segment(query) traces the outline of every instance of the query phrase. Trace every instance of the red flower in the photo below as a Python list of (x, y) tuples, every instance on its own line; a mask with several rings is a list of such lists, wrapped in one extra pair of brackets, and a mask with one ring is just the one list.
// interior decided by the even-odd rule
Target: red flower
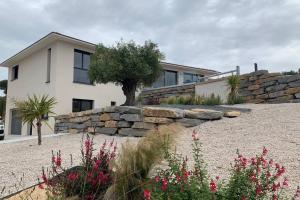
[(275, 193), (274, 195), (273, 193), (272, 200), (278, 200), (278, 197)]
[(189, 175), (189, 172), (185, 170), (184, 169), (183, 174), (184, 180), (187, 180)]
[(263, 156), (266, 156), (268, 152), (268, 151), (264, 146), (263, 148)]
[(288, 182), (287, 178), (284, 178), (283, 185), (284, 186), (288, 187), (286, 186), (288, 186)]
[(68, 174), (68, 179), (73, 182), (74, 181), (78, 179), (78, 174), (75, 172), (70, 172), (72, 173)]
[(212, 180), (211, 179), (210, 186), (210, 191), (214, 193), (217, 191), (217, 187), (215, 182)]
[(241, 199), (242, 200), (246, 200), (246, 199), (243, 195)]
[(168, 183), (166, 178), (163, 178), (162, 181), (162, 189), (164, 192), (167, 188), (168, 187)]
[(43, 184), (40, 184), (38, 185), (39, 189), (44, 189), (44, 188)]
[(58, 156), (55, 163), (56, 165), (56, 166), (60, 167), (61, 165), (61, 158), (62, 157)]
[(261, 194), (262, 193), (262, 189), (260, 185), (257, 185), (256, 188), (256, 194), (257, 196)]
[(160, 177), (159, 176), (155, 176), (155, 182), (159, 182), (160, 181)]
[(146, 200), (150, 200), (151, 196), (151, 194), (149, 190), (147, 189), (145, 189), (144, 192), (144, 199)]
[(220, 178), (220, 176), (216, 176), (216, 177), (217, 182)]
[(176, 175), (176, 179), (178, 183), (179, 182), (181, 181), (181, 176), (180, 175)]

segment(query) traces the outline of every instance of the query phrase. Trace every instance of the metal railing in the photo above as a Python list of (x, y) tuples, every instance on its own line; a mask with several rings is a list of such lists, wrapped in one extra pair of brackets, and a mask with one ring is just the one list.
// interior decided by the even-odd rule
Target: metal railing
[(141, 89), (144, 91), (148, 91), (160, 89), (164, 89), (176, 87), (180, 86), (184, 86), (193, 85), (197, 83), (208, 81), (208, 80), (222, 78), (220, 77), (229, 74), (234, 75), (234, 72), (236, 75), (240, 75), (240, 67), (238, 66), (236, 66), (236, 69), (224, 72), (222, 72), (215, 74), (207, 76), (201, 77), (197, 80), (197, 82), (186, 83), (174, 85), (160, 87), (152, 88), (145, 88)]

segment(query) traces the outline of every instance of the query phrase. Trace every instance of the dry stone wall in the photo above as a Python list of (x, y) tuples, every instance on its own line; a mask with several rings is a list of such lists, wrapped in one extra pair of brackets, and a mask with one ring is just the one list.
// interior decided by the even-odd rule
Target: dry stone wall
[(156, 88), (145, 90), (142, 91), (140, 95), (144, 101), (143, 104), (157, 104), (162, 100), (172, 96), (181, 96), (188, 95), (190, 96), (195, 94), (195, 84), (189, 84), (187, 85), (179, 85), (161, 88)]
[(254, 72), (240, 76), (241, 82), (239, 91), (240, 95), (244, 98), (246, 102), (251, 103), (281, 103), (296, 102), (300, 102), (300, 74), (292, 75), (283, 75), (280, 73), (270, 73), (266, 70), (261, 70)]
[(177, 122), (186, 127), (191, 127), (199, 125), (209, 120), (215, 120), (223, 118), (223, 112), (211, 110), (202, 109), (184, 110), (175, 108), (155, 107), (144, 107), (144, 108), (125, 106), (115, 106), (113, 107), (108, 107), (101, 109), (97, 109), (57, 116), (55, 123), (55, 132), (58, 133), (64, 132), (75, 133), (87, 132), (95, 134), (101, 134), (125, 136), (134, 136), (139, 137), (144, 135), (149, 130), (157, 128), (157, 126)]

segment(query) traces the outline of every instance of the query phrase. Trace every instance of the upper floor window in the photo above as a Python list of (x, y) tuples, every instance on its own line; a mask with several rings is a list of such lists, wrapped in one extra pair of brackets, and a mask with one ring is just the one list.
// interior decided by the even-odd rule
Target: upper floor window
[(177, 85), (178, 83), (177, 76), (177, 72), (175, 71), (168, 70), (164, 70), (163, 74), (154, 82), (152, 86), (156, 88), (159, 87), (169, 86), (173, 85)]
[(88, 71), (90, 63), (90, 53), (75, 49), (74, 52), (74, 82), (78, 83), (91, 84), (92, 84), (88, 77)]
[(46, 83), (49, 83), (50, 81), (51, 66), (51, 48), (49, 48), (47, 52), (47, 70), (46, 79)]
[(18, 79), (18, 77), (19, 65), (17, 65), (13, 67), (12, 70), (11, 79), (12, 81)]
[(188, 73), (184, 73), (183, 82), (186, 83), (191, 83), (199, 81), (198, 80), (199, 75), (198, 74)]

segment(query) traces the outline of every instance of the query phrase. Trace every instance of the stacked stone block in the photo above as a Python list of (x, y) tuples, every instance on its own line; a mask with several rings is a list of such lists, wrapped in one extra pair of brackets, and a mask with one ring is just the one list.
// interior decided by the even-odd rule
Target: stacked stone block
[(294, 75), (283, 75), (280, 73), (270, 73), (266, 70), (260, 70), (258, 71), (247, 74), (245, 74), (240, 77), (241, 81), (239, 92), (241, 96), (243, 96), (245, 101), (249, 103), (281, 103), (296, 102), (300, 102), (300, 74)]

